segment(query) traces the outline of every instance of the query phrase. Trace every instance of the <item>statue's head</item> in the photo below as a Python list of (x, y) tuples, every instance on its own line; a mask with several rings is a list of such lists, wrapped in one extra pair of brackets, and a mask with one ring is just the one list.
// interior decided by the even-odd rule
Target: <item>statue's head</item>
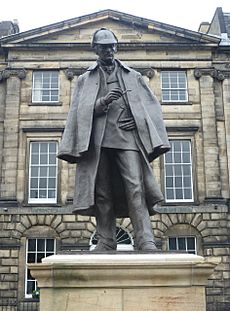
[(101, 28), (96, 31), (93, 36), (92, 42), (92, 46), (95, 52), (104, 63), (109, 65), (113, 62), (114, 58), (114, 54), (116, 53), (117, 49), (117, 45), (118, 41), (117, 38), (113, 32), (105, 28)]

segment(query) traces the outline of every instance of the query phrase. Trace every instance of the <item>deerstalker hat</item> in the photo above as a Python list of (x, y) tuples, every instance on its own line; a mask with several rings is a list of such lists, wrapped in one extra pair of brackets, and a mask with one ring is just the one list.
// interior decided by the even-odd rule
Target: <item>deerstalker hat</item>
[(94, 33), (92, 41), (92, 47), (96, 46), (94, 45), (97, 44), (116, 44), (118, 43), (118, 39), (117, 38), (113, 32), (105, 28), (100, 28), (102, 29), (99, 29)]

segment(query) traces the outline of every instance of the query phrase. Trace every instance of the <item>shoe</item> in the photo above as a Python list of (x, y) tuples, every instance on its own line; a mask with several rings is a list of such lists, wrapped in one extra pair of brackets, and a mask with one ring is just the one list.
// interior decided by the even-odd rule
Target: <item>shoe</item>
[(145, 242), (147, 243), (143, 243), (138, 249), (138, 250), (143, 251), (149, 252), (156, 251), (158, 250), (155, 243), (153, 242)]
[(117, 247), (114, 247), (106, 244), (102, 242), (98, 242), (96, 246), (92, 251), (93, 252), (105, 252), (112, 251), (116, 251)]

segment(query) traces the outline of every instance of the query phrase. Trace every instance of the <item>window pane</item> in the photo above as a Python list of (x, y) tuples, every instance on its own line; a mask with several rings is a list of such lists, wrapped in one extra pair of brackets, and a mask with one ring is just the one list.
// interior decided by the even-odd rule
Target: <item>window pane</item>
[(40, 154), (40, 164), (47, 164), (48, 162), (48, 158), (47, 154)]
[(42, 100), (42, 91), (40, 90), (34, 90), (33, 93), (33, 102), (38, 102)]
[(176, 165), (174, 166), (175, 176), (181, 176), (182, 174), (182, 166), (180, 165)]
[(47, 251), (51, 251), (54, 252), (54, 239), (47, 239), (46, 249)]
[(56, 196), (56, 191), (54, 190), (49, 190), (48, 193), (48, 198), (55, 198)]
[(47, 153), (48, 151), (48, 144), (46, 143), (41, 143), (40, 146), (40, 152), (43, 153)]
[(190, 153), (186, 152), (187, 153), (183, 153), (183, 162), (186, 163), (190, 163)]
[(168, 163), (172, 163), (172, 152), (168, 152), (165, 154), (166, 162)]
[(167, 188), (166, 192), (166, 196), (168, 200), (173, 200), (174, 198), (174, 193), (173, 189), (171, 189)]
[(56, 162), (56, 155), (54, 154), (50, 154), (49, 160), (49, 164), (55, 164)]
[(191, 178), (189, 177), (184, 177), (183, 182), (184, 180), (184, 187), (191, 187)]
[(28, 251), (35, 251), (36, 249), (36, 239), (29, 239), (28, 242)]
[(56, 143), (55, 142), (51, 142), (49, 145), (49, 149), (50, 153), (55, 153), (56, 155)]
[(30, 253), (28, 254), (27, 263), (35, 263), (36, 255), (35, 253)]
[(37, 263), (41, 263), (43, 258), (45, 257), (45, 254), (43, 253), (38, 253), (37, 256)]
[(195, 250), (195, 241), (194, 237), (188, 237), (187, 240), (187, 246), (188, 250)]
[(163, 97), (163, 101), (170, 101), (169, 92), (170, 91), (164, 90), (162, 92)]
[(45, 251), (45, 239), (37, 239), (37, 251)]
[(191, 189), (185, 189), (184, 192), (184, 199), (189, 200), (193, 199), (192, 198), (192, 193)]
[(177, 238), (169, 238), (169, 250), (177, 250), (176, 239)]
[(48, 167), (46, 166), (40, 166), (40, 177), (47, 177), (48, 169)]
[(50, 178), (48, 182), (48, 187), (51, 188), (55, 188), (56, 183), (56, 179), (54, 178)]
[(183, 198), (183, 192), (181, 188), (179, 188), (175, 190), (176, 194), (176, 199), (182, 200)]
[(33, 188), (37, 188), (38, 186), (38, 179), (36, 178), (31, 178), (31, 180), (30, 187)]
[(38, 191), (36, 190), (31, 190), (30, 193), (30, 198), (38, 198)]
[(39, 193), (39, 197), (40, 199), (44, 199), (47, 198), (47, 191), (45, 190), (40, 190)]
[(166, 187), (173, 187), (173, 178), (171, 177), (167, 177), (166, 180)]
[(35, 143), (31, 143), (31, 147), (32, 153), (37, 153), (38, 155), (39, 151), (39, 144)]
[(45, 178), (40, 178), (39, 184), (39, 188), (47, 188), (47, 179)]
[(35, 166), (31, 168), (31, 177), (38, 177), (38, 166)]
[(184, 236), (183, 238), (179, 237), (178, 240), (178, 246), (179, 250), (186, 250), (186, 245)]
[(28, 281), (27, 284), (27, 294), (32, 294), (32, 293), (35, 289), (35, 282), (33, 281)]
[(49, 176), (52, 177), (56, 176), (56, 167), (52, 166), (53, 167), (49, 167)]
[(31, 159), (31, 164), (39, 164), (39, 158), (38, 154), (32, 154)]
[(180, 177), (176, 177), (175, 180), (175, 187), (182, 187), (182, 178)]
[(33, 278), (31, 274), (29, 268), (27, 271), (28, 275), (27, 273), (28, 280), (33, 280)]
[(181, 154), (179, 153), (175, 153), (174, 155), (174, 159), (175, 163), (181, 163)]
[(190, 165), (183, 165), (183, 175), (186, 176), (190, 176), (191, 172), (190, 167)]

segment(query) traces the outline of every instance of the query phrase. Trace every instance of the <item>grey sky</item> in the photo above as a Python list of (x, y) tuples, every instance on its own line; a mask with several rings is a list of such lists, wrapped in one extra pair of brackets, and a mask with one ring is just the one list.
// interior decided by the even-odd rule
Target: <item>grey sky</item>
[(67, 0), (63, 1), (49, 0), (41, 0), (37, 1), (27, 0), (12, 0), (10, 1), (3, 1), (1, 4), (0, 21), (17, 19), (19, 23), (20, 31), (24, 31), (53, 23), (72, 18), (106, 9), (112, 9), (142, 17), (166, 23), (191, 30), (197, 30), (201, 22), (205, 21), (210, 22), (217, 7), (222, 7), (223, 11), (230, 14), (230, 0), (156, 0), (82, 0)]

